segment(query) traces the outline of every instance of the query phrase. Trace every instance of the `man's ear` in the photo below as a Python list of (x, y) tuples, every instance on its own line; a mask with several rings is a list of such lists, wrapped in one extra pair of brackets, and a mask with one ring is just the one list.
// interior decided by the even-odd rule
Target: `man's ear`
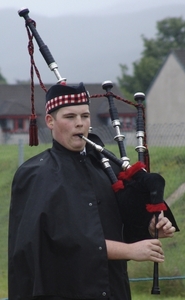
[(53, 119), (52, 115), (48, 114), (45, 116), (45, 121), (48, 128), (52, 130), (53, 129), (54, 117)]

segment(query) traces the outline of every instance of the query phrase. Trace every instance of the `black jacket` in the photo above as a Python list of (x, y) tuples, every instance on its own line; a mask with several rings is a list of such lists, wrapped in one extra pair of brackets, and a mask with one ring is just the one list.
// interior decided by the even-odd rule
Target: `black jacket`
[(83, 157), (78, 153), (69, 151), (54, 141), (53, 147), (25, 162), (17, 171), (13, 180), (9, 227), (9, 300), (27, 300), (37, 296), (56, 296), (68, 299), (99, 299), (130, 300), (130, 291), (125, 261), (108, 261), (105, 243), (105, 239), (122, 241), (122, 223), (115, 196), (110, 181), (97, 160), (94, 151), (87, 150), (87, 156)]

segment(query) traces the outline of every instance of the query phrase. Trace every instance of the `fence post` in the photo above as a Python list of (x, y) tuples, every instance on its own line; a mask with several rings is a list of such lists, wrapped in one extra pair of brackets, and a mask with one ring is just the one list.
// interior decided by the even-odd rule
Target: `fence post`
[(23, 140), (21, 139), (19, 139), (18, 146), (18, 157), (19, 161), (18, 162), (18, 166), (20, 166), (24, 161), (24, 155)]

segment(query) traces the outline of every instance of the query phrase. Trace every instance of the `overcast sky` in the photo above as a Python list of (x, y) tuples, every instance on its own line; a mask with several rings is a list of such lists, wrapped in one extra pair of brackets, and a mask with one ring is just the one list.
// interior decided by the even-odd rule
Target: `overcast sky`
[[(146, 38), (151, 38), (155, 36), (156, 28), (156, 22), (167, 17), (185, 17), (185, 0), (26, 0), (0, 0), (0, 8), (1, 16), (0, 21), (1, 33), (0, 62), (0, 71), (9, 83), (15, 83), (16, 80), (27, 80), (29, 77), (29, 70), (28, 55), (26, 47), (27, 43), (27, 39), (23, 21), (18, 18), (17, 11), (24, 7), (29, 9), (30, 15), (37, 23), (38, 31), (54, 56), (63, 76), (67, 78), (70, 82), (75, 82), (82, 81), (90, 83), (99, 82), (109, 79), (116, 82), (121, 73), (120, 64), (126, 64), (131, 72), (133, 63), (139, 59), (143, 50), (143, 45), (141, 37), (142, 33)], [(37, 66), (42, 76), (42, 80), (46, 83), (51, 83), (55, 78), (48, 68), (35, 43), (35, 58)], [(16, 51), (9, 52), (7, 49), (12, 49), (12, 45), (16, 45)], [(56, 44), (56, 36), (61, 38), (58, 39), (59, 43)], [(13, 25), (14, 26), (10, 26), (10, 17)], [(80, 40), (86, 41), (85, 46)], [(77, 36), (81, 37), (78, 41)], [(87, 15), (87, 19), (83, 18)], [(106, 21), (110, 19), (110, 23)]]
[(25, 1), (21, 0), (5, 0), (7, 1), (0, 0), (0, 9), (11, 8), (18, 10), (23, 7), (29, 8), (32, 13), (35, 13), (40, 15), (51, 16), (51, 17), (56, 16), (68, 14), (81, 14), (86, 13), (88, 14), (95, 11), (98, 13), (103, 13), (105, 6), (111, 8), (116, 2), (119, 6), (119, 3), (125, 4), (124, 11), (127, 12), (133, 12), (143, 10), (148, 8), (157, 7), (164, 5), (171, 4), (184, 4), (184, 0), (51, 0), (29, 0)]

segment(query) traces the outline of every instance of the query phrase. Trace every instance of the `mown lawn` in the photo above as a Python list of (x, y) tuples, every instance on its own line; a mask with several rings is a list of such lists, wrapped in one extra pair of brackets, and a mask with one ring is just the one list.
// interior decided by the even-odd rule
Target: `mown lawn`
[[(8, 223), (8, 216), (10, 197), (11, 184), (13, 176), (18, 166), (19, 161), (18, 148), (17, 146), (0, 145), (0, 196), (0, 254), (0, 298), (4, 298), (7, 297), (7, 245)], [(156, 147), (152, 147), (150, 150), (151, 172), (155, 172), (159, 173), (164, 177), (166, 182), (165, 193), (165, 198), (166, 198), (185, 181), (185, 152), (183, 148), (167, 147), (160, 148)], [(172, 208), (181, 231), (175, 234), (175, 237), (171, 239), (163, 239), (162, 241), (165, 254), (165, 262), (159, 266), (159, 275), (163, 277), (168, 276), (172, 277), (179, 276), (185, 276), (185, 224), (184, 220), (185, 210), (185, 197), (183, 197), (173, 204)], [(152, 281), (147, 281), (131, 282), (133, 300), (167, 299), (172, 300), (185, 299), (185, 280), (177, 280), (166, 280), (160, 281), (161, 295), (151, 295), (150, 293), (152, 285)], [(153, 267), (153, 263), (144, 263), (128, 262), (130, 278), (148, 278), (152, 277)], [(24, 158), (25, 160), (47, 148), (48, 148), (48, 145), (40, 145), (37, 147), (24, 146)], [(137, 160), (137, 154), (132, 147), (127, 148), (131, 164), (135, 163)], [(119, 157), (118, 149), (116, 145), (107, 145), (107, 148), (114, 152)]]

